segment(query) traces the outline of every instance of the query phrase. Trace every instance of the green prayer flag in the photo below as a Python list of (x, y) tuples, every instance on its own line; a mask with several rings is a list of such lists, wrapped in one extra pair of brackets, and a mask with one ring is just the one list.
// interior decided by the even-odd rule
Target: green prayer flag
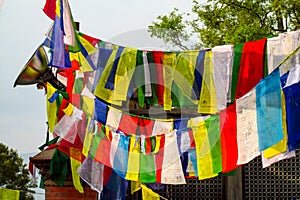
[(242, 55), (243, 47), (244, 47), (244, 43), (242, 43), (234, 46), (234, 54), (233, 65), (232, 78), (231, 95), (231, 103), (234, 102), (235, 98), (237, 85), (239, 73), (240, 64)]
[(51, 160), (50, 167), (50, 176), (51, 180), (61, 187), (64, 185), (64, 181), (66, 180), (68, 172), (69, 156), (64, 153), (56, 149)]

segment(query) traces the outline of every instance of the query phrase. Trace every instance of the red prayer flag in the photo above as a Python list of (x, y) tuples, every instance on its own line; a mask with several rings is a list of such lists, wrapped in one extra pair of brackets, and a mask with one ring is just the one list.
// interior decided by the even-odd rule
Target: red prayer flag
[(221, 137), (222, 159), (222, 172), (225, 173), (230, 171), (233, 170), (239, 166), (236, 165), (238, 157), (237, 136), (237, 126), (236, 107), (236, 103), (234, 103), (226, 108), (226, 109), (220, 112), (220, 125)]
[(139, 119), (140, 135), (148, 136), (147, 137), (152, 135), (152, 132), (155, 121), (153, 120), (146, 119), (142, 118)]
[(53, 20), (55, 20), (56, 12), (56, 0), (46, 0), (45, 6), (44, 6), (43, 10), (46, 15)]
[(80, 139), (78, 135), (77, 135), (73, 145), (72, 143), (71, 143), (66, 140), (62, 139), (62, 140), (58, 146), (58, 150), (66, 154), (70, 157), (75, 158), (73, 159), (80, 161), (81, 163), (83, 159), (84, 160), (85, 156), (80, 153), (80, 155), (75, 154), (71, 154), (70, 149), (77, 149), (78, 151), (78, 152), (82, 152), (83, 144)]
[(160, 142), (159, 150), (157, 154), (155, 154), (155, 158), (156, 172), (156, 182), (161, 183), (162, 179), (161, 181), (162, 170), (164, 155), (164, 150), (163, 150), (165, 142), (165, 135), (162, 135), (158, 136), (155, 137), (161, 137)]
[(158, 104), (163, 105), (164, 93), (164, 83), (163, 72), (162, 57), (164, 54), (163, 52), (159, 51), (153, 51), (153, 59), (156, 65), (157, 79), (157, 83), (156, 89), (158, 101)]
[(137, 129), (139, 121), (139, 118), (137, 117), (131, 116), (127, 114), (123, 114), (120, 121), (118, 130), (123, 131), (125, 135), (132, 134), (136, 134)]
[(260, 40), (254, 41), (246, 42), (243, 49), (240, 67), (240, 70), (238, 79), (236, 95), (236, 99), (240, 98), (246, 94), (248, 92), (263, 78), (264, 72), (264, 64), (265, 46), (267, 39), (265, 38)]

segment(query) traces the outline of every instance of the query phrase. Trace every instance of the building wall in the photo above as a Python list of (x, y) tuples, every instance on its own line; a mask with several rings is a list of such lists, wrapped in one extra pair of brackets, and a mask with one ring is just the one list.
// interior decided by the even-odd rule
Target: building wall
[(94, 191), (87, 187), (84, 188), (84, 193), (82, 194), (77, 191), (74, 187), (66, 187), (46, 186), (45, 189), (45, 200), (96, 200), (97, 198), (97, 192)]

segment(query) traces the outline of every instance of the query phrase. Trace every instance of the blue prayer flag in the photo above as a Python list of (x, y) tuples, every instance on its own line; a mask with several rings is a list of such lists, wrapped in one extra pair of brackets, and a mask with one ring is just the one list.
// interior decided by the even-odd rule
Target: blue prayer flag
[(257, 117), (257, 121), (259, 141), (259, 151), (263, 151), (281, 141), (284, 137), (282, 126), (282, 113), (281, 96), (280, 73), (278, 68), (270, 74), (259, 82), (256, 87), (256, 101)]
[(106, 125), (107, 111), (107, 104), (104, 103), (97, 99), (95, 99), (95, 119), (99, 122), (100, 122), (104, 125)]
[(281, 77), (281, 83), (282, 85), (286, 103), (286, 121), (287, 125), (288, 141), (288, 145), (289, 151), (291, 151), (300, 148), (300, 128), (299, 124), (300, 112), (300, 82), (297, 83), (287, 87), (284, 87), (286, 83), (288, 75), (288, 74), (289, 73), (285, 74)]

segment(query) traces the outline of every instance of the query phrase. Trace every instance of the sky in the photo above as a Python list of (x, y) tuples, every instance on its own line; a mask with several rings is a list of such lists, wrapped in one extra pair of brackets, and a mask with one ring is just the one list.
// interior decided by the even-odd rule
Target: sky
[[(45, 95), (43, 90), (37, 90), (35, 85), (13, 87), (14, 82), (23, 67), (37, 48), (45, 40), (45, 34), (51, 25), (52, 21), (43, 13), (42, 9), (46, 0), (0, 0), (0, 59), (1, 63), (0, 72), (1, 77), (0, 82), (0, 89), (1, 93), (0, 104), (0, 142), (1, 142), (16, 150), (21, 154), (32, 152), (39, 152), (38, 147), (45, 142), (47, 126)], [(76, 1), (69, 0), (74, 20), (80, 22), (80, 31), (91, 36), (120, 45), (141, 48), (161, 49), (163, 45), (162, 41), (150, 38), (147, 32), (147, 27), (159, 15), (167, 14), (176, 7), (183, 12), (191, 12), (192, 4), (192, 0), (106, 0), (92, 0)]]

